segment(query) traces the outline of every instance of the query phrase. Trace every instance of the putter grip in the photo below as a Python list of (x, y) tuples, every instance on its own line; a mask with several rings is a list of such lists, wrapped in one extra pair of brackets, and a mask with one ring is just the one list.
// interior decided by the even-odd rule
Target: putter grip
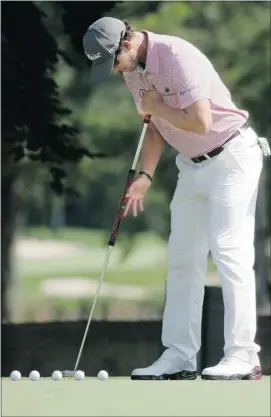
[(126, 183), (121, 196), (113, 225), (111, 234), (108, 243), (109, 246), (114, 246), (116, 241), (117, 234), (119, 229), (123, 213), (126, 207), (126, 200), (125, 196), (128, 189), (134, 178), (135, 174), (135, 170), (131, 169), (130, 169), (127, 176)]

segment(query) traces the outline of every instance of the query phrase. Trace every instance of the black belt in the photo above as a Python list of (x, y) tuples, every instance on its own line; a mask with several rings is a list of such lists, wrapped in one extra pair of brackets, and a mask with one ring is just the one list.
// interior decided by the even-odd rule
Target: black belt
[(208, 159), (218, 155), (223, 151), (224, 147), (225, 144), (230, 141), (243, 132), (247, 130), (250, 126), (248, 122), (247, 122), (237, 130), (223, 145), (218, 147), (207, 153), (205, 154), (209, 156), (207, 157), (204, 155), (199, 155), (201, 156), (191, 158), (191, 160), (195, 163), (200, 163)]

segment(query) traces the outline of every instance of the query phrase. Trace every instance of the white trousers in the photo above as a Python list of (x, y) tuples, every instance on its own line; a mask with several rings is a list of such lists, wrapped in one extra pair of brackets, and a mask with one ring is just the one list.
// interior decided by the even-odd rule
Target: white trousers
[(224, 355), (235, 355), (257, 365), (259, 364), (258, 353), (260, 348), (254, 341), (256, 330), (256, 307), (254, 266), (254, 235), (255, 213), (258, 185), (263, 162), (263, 155), (255, 132), (251, 128), (228, 143), (222, 153), (212, 159), (196, 164), (178, 154), (176, 160), (179, 171), (177, 186), (171, 205), (171, 232), (168, 245), (168, 272), (166, 292), (166, 301), (163, 319), (162, 338), (163, 345), (176, 352), (186, 370), (196, 370), (196, 355), (201, 345), (201, 325), (204, 288), (207, 271), (207, 256), (210, 250), (212, 258), (218, 270), (222, 288), (225, 311), (224, 322)]

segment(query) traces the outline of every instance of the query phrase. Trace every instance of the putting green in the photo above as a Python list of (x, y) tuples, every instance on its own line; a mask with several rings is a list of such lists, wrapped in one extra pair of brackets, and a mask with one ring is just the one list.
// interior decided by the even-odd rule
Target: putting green
[(128, 416), (270, 416), (270, 377), (265, 377), (260, 381), (203, 381), (199, 378), (195, 381), (132, 381), (127, 378), (112, 378), (106, 381), (102, 382), (95, 378), (88, 378), (80, 382), (72, 380), (64, 380), (57, 382), (44, 378), (37, 382), (32, 382), (26, 379), (15, 382), (2, 378), (2, 416)]

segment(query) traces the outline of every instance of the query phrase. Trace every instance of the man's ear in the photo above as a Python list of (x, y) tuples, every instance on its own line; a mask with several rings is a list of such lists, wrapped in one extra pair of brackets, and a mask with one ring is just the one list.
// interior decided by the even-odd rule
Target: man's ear
[(128, 40), (124, 40), (122, 44), (122, 46), (129, 50), (131, 49), (131, 45), (129, 41)]

